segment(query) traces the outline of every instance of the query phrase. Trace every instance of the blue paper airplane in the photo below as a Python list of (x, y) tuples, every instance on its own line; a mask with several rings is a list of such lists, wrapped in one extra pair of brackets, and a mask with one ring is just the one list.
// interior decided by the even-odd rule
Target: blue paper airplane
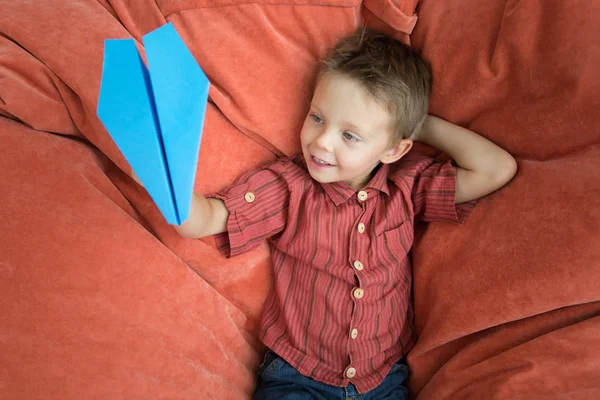
[(202, 131), (210, 83), (172, 24), (169, 23), (142, 37), (149, 68), (146, 67), (132, 39), (109, 39), (105, 41), (104, 63), (97, 112), (100, 119), (122, 153), (169, 224), (179, 225), (187, 219), (189, 214)]

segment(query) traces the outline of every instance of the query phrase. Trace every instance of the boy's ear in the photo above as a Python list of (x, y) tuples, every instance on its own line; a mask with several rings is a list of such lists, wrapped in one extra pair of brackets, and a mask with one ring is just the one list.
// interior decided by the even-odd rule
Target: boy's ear
[(383, 163), (388, 164), (397, 161), (405, 155), (411, 149), (413, 145), (413, 141), (410, 139), (402, 139), (397, 142), (394, 146), (388, 149), (384, 155), (380, 160)]

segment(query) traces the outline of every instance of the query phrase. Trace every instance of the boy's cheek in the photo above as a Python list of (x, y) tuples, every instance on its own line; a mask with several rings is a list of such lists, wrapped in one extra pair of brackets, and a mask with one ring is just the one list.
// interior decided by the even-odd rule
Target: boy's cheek
[(300, 138), (301, 144), (303, 147), (307, 144), (310, 143), (310, 136), (311, 138), (310, 131), (305, 127), (303, 127), (300, 134)]

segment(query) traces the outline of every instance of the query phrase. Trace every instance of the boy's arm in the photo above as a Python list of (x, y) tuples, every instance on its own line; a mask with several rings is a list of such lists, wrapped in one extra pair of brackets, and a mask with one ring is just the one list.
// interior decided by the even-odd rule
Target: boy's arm
[(448, 154), (458, 165), (457, 171), (455, 200), (456, 204), (465, 202), (482, 197), (500, 188), (510, 181), (517, 171), (517, 164), (515, 160), (509, 153), (483, 137), (469, 130), (453, 124), (437, 117), (428, 115), (425, 120), (420, 131), (414, 133), (411, 139), (431, 145)]
[[(220, 233), (227, 231), (227, 222), (229, 213), (222, 200), (212, 198), (208, 199), (198, 193), (193, 193), (188, 219), (178, 226), (174, 224), (174, 227), (181, 236), (188, 238), (200, 238)], [(132, 176), (136, 182), (143, 186), (137, 175), (132, 170)]]
[(219, 199), (210, 198), (208, 199), (199, 194), (195, 193), (193, 195), (188, 219), (178, 226), (174, 224), (174, 227), (181, 236), (188, 238), (200, 238), (220, 233), (227, 231), (227, 222), (229, 213), (223, 201)]

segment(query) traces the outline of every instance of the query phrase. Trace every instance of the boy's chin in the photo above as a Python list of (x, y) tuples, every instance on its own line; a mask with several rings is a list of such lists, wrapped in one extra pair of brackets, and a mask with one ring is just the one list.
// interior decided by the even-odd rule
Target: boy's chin
[(330, 183), (335, 182), (335, 180), (330, 178), (328, 179), (322, 174), (317, 171), (314, 171), (309, 168), (308, 171), (313, 180), (314, 180), (320, 183)]
[(309, 173), (312, 178), (316, 181), (322, 184), (329, 184), (339, 182), (345, 183), (347, 185), (356, 189), (356, 188), (353, 181), (348, 181), (339, 179), (331, 178), (328, 179), (322, 176), (320, 176), (316, 173), (314, 173), (309, 170)]

